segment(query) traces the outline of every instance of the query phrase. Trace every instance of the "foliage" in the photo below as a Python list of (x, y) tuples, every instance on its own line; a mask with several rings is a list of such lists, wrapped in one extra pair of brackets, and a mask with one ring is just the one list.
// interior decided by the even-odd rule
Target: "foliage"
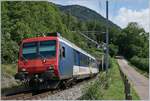
[(148, 72), (149, 72), (149, 58), (140, 58), (136, 56), (133, 56), (130, 60), (131, 63), (140, 69), (145, 71)]
[(119, 53), (124, 55), (127, 59), (131, 61), (132, 64), (136, 66), (140, 69), (148, 72), (149, 71), (148, 68), (149, 68), (148, 65), (149, 65), (148, 60), (149, 54), (148, 56), (149, 52), (149, 39), (148, 41), (149, 37), (149, 33), (145, 32), (143, 28), (138, 25), (138, 23), (134, 22), (130, 23), (129, 23), (127, 27), (123, 29), (122, 33), (118, 38)]
[(107, 81), (106, 78), (106, 74), (104, 73), (100, 73), (102, 74), (99, 74), (98, 80), (94, 81), (95, 82), (90, 85), (87, 85), (87, 87), (88, 88), (84, 89), (84, 93), (86, 93), (79, 99), (90, 100), (98, 100), (102, 99), (103, 94), (103, 90), (106, 85)]
[(1, 67), (2, 75), (3, 73), (8, 74), (12, 77), (16, 74), (16, 64), (9, 64), (5, 65), (3, 63)]
[(145, 32), (144, 29), (140, 27), (137, 23), (133, 22), (132, 23), (128, 23), (130, 24), (124, 29), (123, 29), (122, 33), (119, 37), (118, 41), (119, 45), (118, 43), (119, 47), (119, 52), (125, 56), (125, 57), (130, 59), (132, 57), (136, 55), (136, 56), (141, 57), (147, 58), (148, 56), (148, 33)]
[(118, 46), (113, 44), (109, 44), (110, 52), (110, 54), (112, 57), (117, 55), (118, 51)]

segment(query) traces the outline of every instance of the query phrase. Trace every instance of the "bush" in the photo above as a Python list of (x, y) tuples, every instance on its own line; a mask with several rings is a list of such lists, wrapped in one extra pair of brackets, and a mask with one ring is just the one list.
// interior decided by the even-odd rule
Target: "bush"
[(110, 50), (110, 54), (112, 57), (116, 55), (117, 55), (118, 51), (118, 46), (114, 45), (115, 44), (110, 44), (109, 46)]
[(85, 88), (83, 90), (84, 95), (82, 96), (80, 96), (82, 97), (78, 99), (83, 100), (101, 100), (103, 97), (104, 89), (107, 83), (108, 82), (106, 77), (106, 73), (103, 73), (99, 74), (99, 75), (96, 81), (95, 81), (91, 84), (89, 85)]
[(130, 62), (138, 68), (149, 73), (149, 58), (142, 58), (135, 56), (133, 56), (130, 60)]

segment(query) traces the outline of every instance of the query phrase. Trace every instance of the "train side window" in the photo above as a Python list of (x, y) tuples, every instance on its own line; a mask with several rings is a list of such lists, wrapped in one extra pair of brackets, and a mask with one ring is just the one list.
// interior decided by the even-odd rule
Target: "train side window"
[(62, 57), (65, 58), (65, 47), (62, 47)]

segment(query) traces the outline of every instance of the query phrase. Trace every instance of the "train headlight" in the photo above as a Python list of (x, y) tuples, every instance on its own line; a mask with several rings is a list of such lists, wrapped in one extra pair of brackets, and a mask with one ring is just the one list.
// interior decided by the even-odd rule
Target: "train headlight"
[(36, 74), (35, 77), (38, 78), (38, 74)]
[(53, 70), (54, 68), (54, 66), (52, 65), (50, 65), (49, 70)]
[(24, 72), (27, 70), (24, 68), (21, 70)]
[(46, 60), (44, 58), (42, 62), (45, 63), (46, 63)]

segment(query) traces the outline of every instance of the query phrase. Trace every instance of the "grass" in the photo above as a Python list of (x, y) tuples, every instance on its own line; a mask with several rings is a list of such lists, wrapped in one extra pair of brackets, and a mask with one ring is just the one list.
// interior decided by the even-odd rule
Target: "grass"
[(134, 100), (140, 100), (140, 98), (136, 92), (132, 85), (131, 86), (132, 98)]
[(14, 76), (17, 71), (17, 67), (16, 69), (17, 65), (15, 64), (2, 64), (1, 66), (1, 70), (2, 76), (4, 74), (12, 76)]
[(124, 85), (122, 79), (120, 75), (120, 72), (117, 64), (115, 60), (113, 58), (112, 61), (112, 67), (111, 67), (109, 72), (110, 74), (109, 75), (111, 79), (111, 82), (109, 84), (109, 88), (105, 90), (104, 89), (104, 94), (103, 99), (106, 100), (110, 100), (111, 99), (116, 100), (120, 100), (124, 99)]
[[(84, 95), (79, 99), (86, 100), (124, 100), (125, 98), (124, 88), (124, 84), (121, 77), (119, 69), (119, 65), (117, 63), (115, 59), (112, 59), (112, 62), (111, 67), (108, 72), (108, 74), (107, 76), (105, 72), (100, 72), (98, 79), (97, 81), (90, 85), (85, 89), (83, 91)], [(139, 100), (139, 96), (138, 96), (133, 88), (134, 87), (131, 87), (131, 91), (132, 99), (135, 100)]]
[(1, 94), (3, 95), (4, 93), (4, 96), (7, 92), (11, 92), (12, 90), (21, 89), (25, 86), (22, 84), (23, 85), (19, 84), (21, 85), (13, 85), (7, 88), (1, 88)]

